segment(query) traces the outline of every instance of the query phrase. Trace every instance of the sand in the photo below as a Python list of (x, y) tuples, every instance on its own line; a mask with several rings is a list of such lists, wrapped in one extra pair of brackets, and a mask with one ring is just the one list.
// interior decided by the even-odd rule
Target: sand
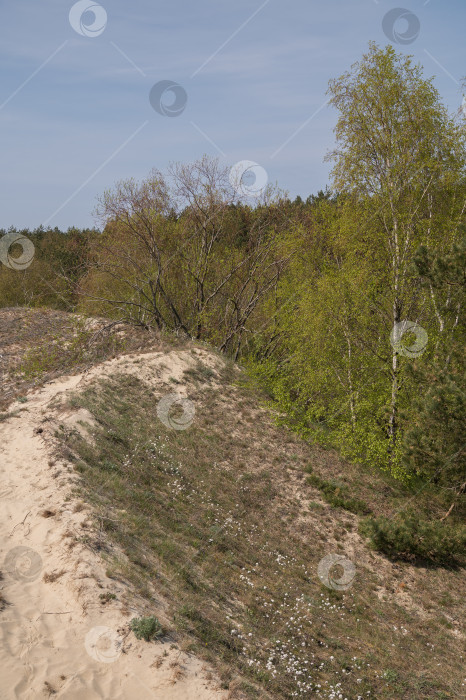
[[(168, 642), (147, 643), (136, 639), (128, 629), (128, 621), (138, 613), (125, 608), (120, 601), (126, 585), (107, 577), (104, 563), (98, 554), (75, 540), (85, 532), (89, 514), (87, 507), (77, 511), (74, 499), (67, 500), (75, 474), (60, 460), (52, 464), (51, 437), (57, 410), (50, 404), (84, 385), (94, 377), (121, 369), (135, 373), (153, 386), (170, 376), (181, 377), (184, 369), (194, 364), (196, 358), (189, 352), (175, 352), (157, 353), (115, 359), (94, 368), (90, 372), (54, 381), (29, 396), (27, 403), (13, 403), (9, 410), (18, 413), (0, 423), (0, 569), (3, 575), (0, 591), (7, 605), (0, 612), (0, 700), (29, 700), (52, 697), (74, 700), (200, 700), (227, 699), (228, 693), (219, 689), (218, 680), (204, 662), (175, 648)], [(60, 420), (76, 426), (93, 416), (67, 414), (59, 415)], [(98, 595), (105, 592), (114, 593), (118, 598), (103, 605)]]

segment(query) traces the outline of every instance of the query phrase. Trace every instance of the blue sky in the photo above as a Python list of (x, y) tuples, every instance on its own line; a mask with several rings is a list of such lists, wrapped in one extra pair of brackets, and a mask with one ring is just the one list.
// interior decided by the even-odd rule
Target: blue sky
[[(328, 80), (342, 73), (366, 51), (370, 39), (384, 46), (389, 42), (381, 23), (387, 12), (400, 6), (414, 14), (420, 22), (419, 36), (409, 44), (392, 43), (398, 51), (413, 54), (424, 66), (426, 76), (436, 76), (435, 83), (447, 107), (457, 111), (462, 99), (460, 80), (466, 73), (464, 28), (466, 16), (466, 0), (330, 0), (237, 0), (233, 3), (222, 0), (101, 0), (107, 18), (98, 36), (83, 36), (71, 26), (68, 16), (74, 0), (0, 0), (0, 53), (3, 73), (0, 85), (0, 143), (2, 158), (0, 189), (0, 227), (91, 226), (96, 197), (121, 177), (143, 178), (153, 166), (163, 170), (172, 161), (191, 161), (207, 153), (230, 165), (242, 160), (256, 161), (267, 171), (270, 182), (276, 182), (293, 197), (317, 192), (328, 183), (329, 165), (322, 160), (334, 142), (335, 111), (325, 105)], [(176, 117), (163, 116), (153, 109), (148, 98), (153, 84), (167, 79), (184, 87), (188, 99), (184, 111)], [(77, 29), (94, 22), (94, 15), (87, 11)], [(400, 19), (394, 27), (398, 33), (406, 31), (408, 21)]]

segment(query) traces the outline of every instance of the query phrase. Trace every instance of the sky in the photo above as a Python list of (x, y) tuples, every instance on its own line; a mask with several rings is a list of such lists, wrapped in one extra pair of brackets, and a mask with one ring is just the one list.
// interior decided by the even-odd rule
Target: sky
[(398, 0), (314, 0), (196, 0), (103, 0), (99, 4), (93, 0), (0, 0), (0, 144), (2, 160), (0, 175), (0, 228), (95, 226), (95, 199), (121, 178), (143, 179), (154, 166), (163, 172), (172, 161), (191, 162), (208, 153), (229, 167), (246, 160), (259, 164), (269, 180), (294, 196), (306, 197), (330, 184), (330, 165), (323, 160), (334, 144), (335, 110), (326, 104), (328, 81), (342, 74), (366, 52), (371, 39), (382, 46), (391, 43), (397, 51), (412, 55), (424, 66), (426, 77), (435, 76), (434, 83), (448, 109), (456, 112), (462, 105), (461, 79), (466, 75), (465, 38), (466, 0)]

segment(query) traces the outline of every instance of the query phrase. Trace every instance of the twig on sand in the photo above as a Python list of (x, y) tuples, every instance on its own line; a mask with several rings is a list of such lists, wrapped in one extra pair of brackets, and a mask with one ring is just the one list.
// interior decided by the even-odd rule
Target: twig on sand
[[(24, 525), (25, 523), (26, 518), (31, 514), (31, 511), (29, 511), (25, 516), (23, 520), (15, 525), (12, 530), (9, 536), (11, 537), (11, 536), (16, 528), (17, 527), (20, 525)], [(29, 529), (29, 530), (27, 534), (29, 534), (30, 528), (28, 525)]]
[[(41, 613), (41, 615), (46, 614), (53, 614), (57, 615), (66, 614), (71, 614), (73, 611), (54, 612), (53, 611), (51, 612), (45, 611)], [(38, 617), (37, 619), (39, 619)]]

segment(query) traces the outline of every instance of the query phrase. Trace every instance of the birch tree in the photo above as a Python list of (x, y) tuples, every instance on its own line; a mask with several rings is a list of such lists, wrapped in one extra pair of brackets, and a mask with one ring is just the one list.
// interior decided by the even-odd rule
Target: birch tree
[(464, 210), (464, 189), (458, 187), (465, 173), (465, 126), (452, 118), (441, 103), (432, 79), (423, 78), (421, 66), (413, 64), (411, 57), (396, 53), (390, 45), (382, 49), (371, 43), (367, 54), (346, 73), (329, 84), (330, 102), (339, 112), (336, 128), (336, 149), (327, 157), (335, 163), (332, 174), (336, 191), (347, 193), (356, 207), (363, 203), (366, 214), (352, 234), (355, 242), (360, 243), (373, 256), (375, 273), (387, 281), (385, 299), (376, 311), (386, 317), (387, 359), (391, 383), (391, 392), (388, 429), (391, 445), (395, 447), (398, 428), (398, 400), (400, 389), (400, 358), (396, 350), (389, 347), (390, 330), (404, 320), (414, 320), (406, 317), (413, 308), (413, 276), (410, 271), (414, 252), (421, 243), (439, 247), (448, 246), (461, 222)]

